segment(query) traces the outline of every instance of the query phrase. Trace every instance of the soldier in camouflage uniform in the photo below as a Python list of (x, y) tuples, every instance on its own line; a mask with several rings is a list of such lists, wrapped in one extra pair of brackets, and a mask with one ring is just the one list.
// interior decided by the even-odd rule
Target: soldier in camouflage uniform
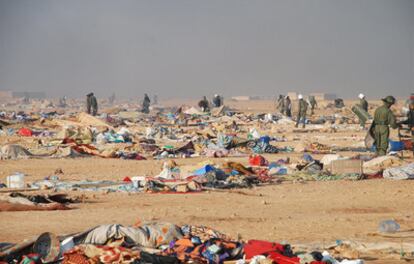
[(292, 108), (291, 101), (289, 96), (286, 96), (285, 99), (284, 105), (285, 109), (285, 113), (287, 117), (291, 118), (292, 117), (291, 108)]
[(308, 107), (308, 103), (304, 100), (302, 95), (300, 93), (298, 96), (299, 102), (299, 106), (297, 120), (295, 127), (297, 128), (300, 122), (301, 123), (303, 124), (303, 128), (305, 128), (306, 116), (307, 109)]
[(150, 112), (149, 108), (151, 103), (149, 96), (145, 93), (144, 95), (144, 99), (143, 99), (141, 112), (144, 113), (148, 114)]
[(285, 114), (285, 101), (283, 95), (279, 95), (279, 98), (277, 99), (276, 108), (281, 114)]
[(315, 114), (314, 113), (314, 111), (317, 105), (317, 102), (315, 96), (309, 96), (309, 101), (311, 108), (311, 115)]
[(89, 114), (93, 114), (91, 115), (96, 116), (98, 111), (98, 105), (97, 100), (93, 93), (89, 93), (87, 96), (87, 113)]
[(375, 143), (377, 151), (377, 156), (382, 156), (386, 155), (388, 147), (389, 141), (389, 127), (396, 129), (398, 126), (396, 122), (396, 119), (393, 113), (389, 108), (394, 104), (396, 100), (393, 96), (388, 96), (383, 99), (384, 104), (376, 109), (374, 116), (374, 133)]
[[(359, 105), (364, 111), (368, 113), (368, 103), (364, 94), (360, 93), (358, 97), (359, 97), (360, 101)], [(361, 128), (365, 128), (365, 121), (362, 119), (360, 119), (360, 126)]]
[(360, 102), (359, 104), (362, 109), (367, 112), (368, 112), (368, 103), (364, 94), (360, 93), (362, 94), (359, 94)]

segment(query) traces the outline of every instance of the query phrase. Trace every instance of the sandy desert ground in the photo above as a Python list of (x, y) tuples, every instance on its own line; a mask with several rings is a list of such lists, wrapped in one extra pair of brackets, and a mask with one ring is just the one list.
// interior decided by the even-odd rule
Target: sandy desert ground
[[(302, 182), (285, 182), (274, 185), (242, 189), (183, 194), (135, 194), (88, 192), (73, 192), (69, 194), (83, 197), (84, 202), (73, 206), (73, 210), (57, 211), (0, 212), (0, 241), (17, 242), (36, 236), (47, 231), (59, 234), (65, 234), (83, 231), (100, 224), (113, 223), (131, 225), (139, 221), (165, 221), (181, 224), (187, 223), (207, 225), (237, 238), (250, 239), (252, 238), (287, 242), (293, 244), (316, 244), (320, 246), (331, 244), (337, 240), (347, 240), (371, 242), (414, 242), (414, 238), (397, 239), (374, 236), (380, 221), (386, 219), (395, 219), (401, 226), (402, 231), (414, 229), (414, 181), (394, 181), (382, 179), (356, 181)], [(122, 180), (125, 176), (148, 175), (157, 175), (161, 170), (163, 161), (154, 160), (140, 161), (94, 158), (77, 158), (73, 159), (50, 159), (4, 160), (0, 161), (0, 180), (16, 171), (25, 173), (27, 181), (39, 180), (54, 174), (56, 169), (60, 169), (64, 172), (59, 176), (61, 180)], [(299, 145), (305, 137), (310, 141), (316, 141), (344, 146), (361, 142), (366, 132), (357, 130), (349, 132), (328, 133), (299, 133), (285, 132), (288, 142), (276, 143), (282, 145)], [(257, 112), (271, 109), (273, 102), (240, 103), (228, 102), (232, 107)], [(264, 155), (270, 161), (288, 157), (296, 161), (302, 153), (280, 153)], [(176, 159), (177, 165), (193, 165), (201, 162), (207, 158), (192, 158), (188, 159)], [(221, 163), (227, 160), (238, 161), (247, 165), (247, 157), (214, 158), (215, 163)], [(371, 259), (366, 263), (406, 263), (398, 260)], [(314, 155), (316, 159), (324, 155)], [(353, 155), (344, 151), (344, 155)], [(324, 114), (319, 110), (318, 115)], [(8, 141), (3, 137), (2, 142)]]

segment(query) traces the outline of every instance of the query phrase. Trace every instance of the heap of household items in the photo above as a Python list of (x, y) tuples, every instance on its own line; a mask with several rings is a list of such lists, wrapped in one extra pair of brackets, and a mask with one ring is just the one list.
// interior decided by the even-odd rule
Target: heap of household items
[[(310, 124), (304, 129), (295, 129), (293, 120), (281, 114), (257, 114), (234, 111), (223, 106), (209, 113), (205, 113), (193, 108), (166, 108), (156, 109), (150, 114), (128, 111), (122, 108), (110, 109), (99, 116), (92, 116), (82, 112), (66, 110), (47, 112), (43, 111), (31, 112), (26, 111), (16, 112), (0, 112), (0, 135), (8, 138), (10, 143), (2, 143), (0, 150), (0, 159), (82, 157), (89, 156), (138, 160), (149, 159), (183, 158), (196, 157), (235, 157), (256, 154), (263, 154), (304, 152), (331, 154), (342, 151), (348, 151), (368, 153), (373, 149), (366, 150), (363, 137), (353, 135), (349, 138), (342, 137), (342, 139), (351, 141), (345, 147), (323, 144), (324, 136), (315, 137), (317, 142), (307, 142), (299, 147), (297, 143), (305, 143), (306, 132), (337, 133), (361, 130), (355, 122), (353, 113), (341, 112), (333, 112), (331, 116), (314, 116), (306, 121)], [(409, 139), (401, 142), (391, 141), (391, 151), (400, 151), (411, 148), (412, 143)]]
[[(85, 179), (81, 181), (70, 181), (62, 179), (60, 174), (48, 175), (42, 180), (27, 182), (24, 173), (16, 173), (0, 180), (0, 188), (65, 191), (77, 190), (111, 192), (149, 192), (163, 193), (178, 192), (182, 193), (216, 189), (245, 188), (267, 184), (276, 184), (286, 181), (357, 180), (377, 178), (404, 179), (414, 178), (414, 165), (410, 159), (403, 159), (404, 149), (411, 149), (411, 140), (398, 142), (390, 141), (390, 155), (376, 158), (372, 150), (365, 147), (364, 137), (354, 135), (337, 137), (336, 133), (360, 130), (352, 112), (332, 112), (331, 116), (310, 117), (308, 128), (296, 130), (294, 121), (282, 115), (258, 114), (239, 112), (222, 106), (214, 109), (209, 113), (201, 112), (195, 108), (167, 108), (153, 109), (151, 114), (127, 111), (130, 107), (110, 109), (99, 116), (93, 116), (80, 112), (79, 109), (46, 112), (44, 111), (0, 112), (0, 136), (7, 140), (1, 140), (0, 159), (42, 159), (88, 157), (129, 159), (130, 160), (157, 160), (164, 161), (159, 175), (148, 175), (138, 172), (134, 175), (113, 175), (111, 179), (96, 181)], [(180, 164), (181, 159), (194, 157), (204, 157), (203, 163), (198, 161), (191, 165)], [(326, 142), (327, 135), (334, 135), (335, 141), (341, 140), (346, 141), (342, 146)], [(22, 199), (7, 196), (0, 198), (4, 201), (17, 203)], [(323, 135), (316, 133), (305, 133), (321, 131)], [(305, 141), (311, 135), (312, 141)]]
[[(87, 180), (75, 181), (65, 181), (60, 179), (59, 175), (48, 176), (41, 180), (30, 182), (25, 182), (25, 175), (21, 173), (16, 173), (7, 177), (5, 183), (0, 184), (0, 188), (8, 188), (10, 192), (14, 190), (19, 191), (51, 190), (55, 192), (78, 191), (92, 191), (105, 193), (114, 192), (141, 193), (177, 193), (198, 192), (219, 189), (245, 188), (273, 184), (278, 184), (288, 181), (320, 181), (343, 180), (358, 180), (382, 178), (401, 180), (414, 178), (414, 163), (410, 163), (395, 156), (386, 156), (374, 158), (362, 155), (350, 157), (334, 154), (326, 154), (319, 160), (314, 159), (308, 152), (294, 161), (289, 158), (270, 161), (261, 155), (255, 154), (248, 157), (244, 163), (231, 161), (206, 160), (194, 165), (179, 165), (173, 160), (164, 161), (160, 174), (153, 176), (119, 176), (119, 180), (101, 180), (91, 181)], [(15, 200), (6, 195), (0, 195), (0, 200), (7, 201), (11, 203), (18, 203), (22, 199)]]
[(259, 240), (249, 240), (245, 241), (234, 239), (220, 232), (204, 226), (196, 226), (190, 225), (178, 226), (174, 224), (161, 222), (151, 222), (143, 224), (138, 224), (134, 226), (124, 226), (116, 224), (101, 225), (80, 233), (62, 236), (57, 236), (52, 233), (43, 233), (38, 238), (17, 244), (0, 243), (0, 263), (20, 263), (24, 264), (49, 263), (75, 264), (102, 263), (144, 263), (163, 264), (186, 263), (216, 263), (285, 264), (361, 264), (364, 262), (355, 256), (353, 261), (342, 257), (341, 253), (348, 255), (343, 249), (349, 247), (344, 243), (339, 243), (322, 251), (314, 251), (308, 252), (295, 250), (291, 245)]

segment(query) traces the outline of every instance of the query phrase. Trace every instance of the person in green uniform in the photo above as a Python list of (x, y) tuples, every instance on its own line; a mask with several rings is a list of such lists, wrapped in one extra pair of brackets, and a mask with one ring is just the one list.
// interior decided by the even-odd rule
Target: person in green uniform
[(315, 96), (309, 96), (309, 103), (311, 107), (311, 115), (315, 114), (314, 113), (314, 111), (317, 105), (317, 102)]
[[(359, 105), (364, 111), (368, 113), (368, 103), (364, 94), (360, 93), (359, 96), (358, 96), (360, 100)], [(360, 118), (360, 126), (363, 130), (365, 127), (365, 120)]]
[(278, 111), (282, 114), (285, 114), (285, 101), (283, 95), (279, 95), (279, 97), (277, 101), (277, 105), (276, 107)]
[(290, 118), (292, 117), (291, 109), (292, 107), (291, 101), (289, 96), (286, 96), (285, 98), (285, 102), (284, 104), (286, 116)]
[(305, 128), (306, 116), (307, 109), (308, 107), (308, 103), (304, 100), (302, 95), (300, 94), (298, 95), (299, 103), (298, 101), (299, 106), (297, 120), (295, 127), (297, 128), (300, 122), (301, 123), (303, 124), (303, 128)]
[(96, 97), (95, 98), (94, 93), (91, 93), (87, 94), (87, 113), (89, 114), (93, 114), (91, 115), (96, 116), (98, 111), (98, 105)]
[(360, 93), (359, 95), (360, 103), (359, 102), (360, 107), (365, 111), (368, 112), (368, 103), (364, 94)]
[(143, 99), (141, 112), (144, 113), (148, 114), (150, 112), (149, 108), (151, 103), (151, 101), (148, 95), (145, 92), (144, 97), (144, 99)]
[(386, 155), (388, 147), (389, 141), (389, 127), (396, 129), (398, 126), (396, 122), (396, 118), (390, 108), (394, 103), (395, 105), (396, 99), (392, 96), (387, 96), (386, 98), (382, 99), (383, 105), (377, 108), (374, 114), (374, 135), (377, 155), (382, 156)]
[(210, 111), (209, 106), (209, 102), (206, 97), (207, 96), (203, 96), (203, 99), (199, 101), (198, 105), (201, 109), (203, 113), (204, 112), (205, 113)]

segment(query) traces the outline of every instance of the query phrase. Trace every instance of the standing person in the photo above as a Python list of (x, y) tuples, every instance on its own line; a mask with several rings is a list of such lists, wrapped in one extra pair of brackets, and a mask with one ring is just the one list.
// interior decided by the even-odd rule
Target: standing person
[(98, 111), (98, 105), (96, 97), (95, 98), (94, 93), (91, 93), (87, 94), (87, 113), (89, 114), (93, 114), (91, 115), (96, 116)]
[(375, 127), (374, 128), (374, 135), (377, 155), (382, 156), (386, 155), (388, 147), (389, 141), (389, 127), (396, 129), (398, 126), (396, 122), (396, 118), (390, 108), (394, 103), (395, 105), (396, 99), (392, 96), (387, 96), (386, 98), (382, 99), (383, 105), (377, 108), (374, 114), (374, 119), (373, 123)]
[[(368, 103), (366, 99), (365, 100), (365, 95), (361, 93), (358, 96), (360, 100), (359, 105), (364, 111), (368, 113)], [(363, 130), (365, 127), (365, 120), (361, 118), (359, 118), (360, 120), (360, 126)]]
[(116, 98), (115, 93), (111, 93), (113, 94), (108, 98), (109, 103), (112, 105), (115, 101)]
[(59, 107), (65, 108), (67, 105), (66, 101), (67, 99), (66, 95), (65, 97), (64, 95), (63, 97), (59, 99)]
[(95, 116), (97, 115), (98, 111), (98, 104), (97, 99), (94, 95), (93, 92), (91, 98), (92, 111), (92, 115)]
[(282, 114), (286, 113), (285, 112), (285, 101), (283, 97), (283, 95), (279, 95), (279, 98), (277, 100), (277, 105), (276, 107), (278, 111)]
[(301, 94), (299, 94), (298, 97), (299, 100), (298, 105), (298, 112), (297, 121), (295, 127), (297, 128), (300, 122), (301, 123), (304, 125), (301, 127), (305, 128), (306, 116), (307, 109), (308, 107), (308, 103), (303, 99), (303, 95)]
[(90, 98), (93, 93), (90, 93), (86, 95), (86, 112), (89, 114), (91, 114), (91, 100)]
[(222, 102), (221, 96), (220, 96), (217, 94), (215, 94), (213, 98), (213, 101), (214, 107), (221, 107), (223, 103)]
[(314, 113), (314, 109), (316, 108), (317, 104), (317, 102), (315, 96), (309, 96), (309, 101), (311, 108), (311, 115), (315, 114)]
[(290, 118), (292, 117), (291, 108), (292, 108), (291, 101), (289, 96), (287, 96), (285, 97), (285, 101), (284, 103), (286, 116)]
[(360, 104), (360, 106), (364, 111), (368, 112), (368, 103), (364, 94), (360, 93), (358, 97), (359, 97), (360, 101), (359, 106)]
[(407, 114), (407, 118), (406, 120), (399, 123), (400, 125), (404, 124), (408, 126), (409, 131), (411, 131), (412, 139), (411, 139), (413, 147), (412, 151), (413, 150), (414, 152), (414, 101), (410, 101), (409, 108), (409, 110)]
[(151, 101), (148, 95), (145, 93), (143, 102), (142, 103), (142, 113), (144, 113), (148, 114), (150, 112), (149, 109)]
[(26, 92), (24, 93), (23, 102), (25, 104), (29, 104), (30, 103), (30, 99), (28, 93)]
[(203, 99), (199, 101), (198, 106), (201, 108), (202, 112), (209, 112), (209, 103), (206, 97), (207, 96), (203, 96)]

